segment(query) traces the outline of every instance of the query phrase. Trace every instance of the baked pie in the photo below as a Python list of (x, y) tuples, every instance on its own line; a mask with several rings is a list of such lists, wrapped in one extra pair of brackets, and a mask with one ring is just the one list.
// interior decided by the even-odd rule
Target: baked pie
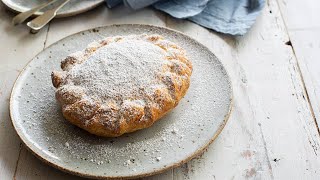
[(64, 117), (73, 124), (93, 134), (106, 137), (114, 137), (148, 127), (175, 107), (188, 90), (190, 82), (190, 77), (192, 73), (192, 65), (186, 56), (184, 49), (158, 35), (143, 35), (138, 35), (120, 36), (108, 37), (98, 42), (94, 42), (90, 44), (82, 51), (76, 52), (66, 57), (61, 63), (61, 67), (62, 71), (52, 71), (52, 82), (56, 90), (56, 97), (62, 108), (62, 112)]

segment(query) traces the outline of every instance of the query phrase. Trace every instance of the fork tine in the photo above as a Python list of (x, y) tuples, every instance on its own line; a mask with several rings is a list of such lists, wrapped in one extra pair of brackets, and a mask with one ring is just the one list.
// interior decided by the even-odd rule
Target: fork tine
[(36, 12), (44, 8), (58, 0), (51, 0), (51, 1), (44, 3), (36, 7), (24, 12), (20, 13), (17, 15), (12, 19), (12, 23), (13, 25), (17, 25), (22, 23), (28, 18), (34, 14)]

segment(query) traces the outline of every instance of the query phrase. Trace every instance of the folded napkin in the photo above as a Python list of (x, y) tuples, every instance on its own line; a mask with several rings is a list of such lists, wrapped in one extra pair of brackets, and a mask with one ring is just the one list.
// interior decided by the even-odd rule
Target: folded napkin
[(200, 25), (217, 31), (223, 33), (234, 35), (244, 35), (254, 23), (257, 17), (265, 4), (265, 0), (106, 0), (107, 6), (111, 8), (118, 4), (123, 3), (127, 6), (133, 9), (139, 9), (147, 6), (152, 5), (157, 9), (165, 12), (176, 18), (181, 18), (188, 19)]

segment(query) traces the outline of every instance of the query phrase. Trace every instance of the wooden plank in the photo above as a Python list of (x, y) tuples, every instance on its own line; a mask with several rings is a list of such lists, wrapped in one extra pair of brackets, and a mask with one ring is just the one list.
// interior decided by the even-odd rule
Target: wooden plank
[(46, 33), (40, 33), (36, 35), (30, 35), (28, 29), (24, 26), (13, 27), (11, 24), (11, 20), (14, 14), (5, 9), (4, 5), (0, 2), (0, 36), (1, 42), (0, 46), (1, 52), (0, 75), (0, 146), (0, 179), (12, 179), (14, 175), (17, 162), (20, 150), (20, 141), (13, 128), (11, 122), (9, 115), (9, 98), (12, 86), (17, 76), (26, 63), (43, 48), (43, 44)]
[(200, 158), (193, 160), (179, 169), (174, 169), (174, 179), (298, 179), (318, 179), (320, 163), (318, 155), (319, 151), (319, 141), (317, 129), (314, 122), (309, 104), (306, 98), (306, 94), (297, 65), (297, 61), (291, 48), (285, 44), (289, 39), (286, 32), (276, 0), (270, 0), (268, 4), (254, 26), (246, 36), (234, 38), (218, 34), (186, 21), (180, 21), (169, 18), (168, 23), (169, 27), (182, 31), (192, 36), (210, 48), (221, 60), (226, 67), (233, 83), (234, 93), (234, 108), (229, 121), (221, 134), (217, 139)]
[(49, 32), (47, 42), (47, 46), (65, 37), (74, 33), (92, 28), (114, 24), (151, 24), (161, 26), (165, 24), (163, 21), (165, 19), (163, 14), (160, 13), (151, 9), (145, 9), (137, 11), (132, 11), (122, 6), (115, 8), (111, 10), (106, 8), (105, 5), (87, 13), (73, 17), (62, 19), (55, 19), (51, 24)]
[(319, 8), (320, 2), (317, 0), (306, 0), (302, 1), (296, 0), (277, 0), (286, 25), (290, 34), (290, 31), (307, 29), (319, 29), (320, 27), (319, 14), (320, 16)]
[[(49, 31), (48, 32), (45, 45), (46, 47), (51, 44), (67, 36), (80, 31), (96, 27), (112, 24), (137, 23), (144, 23), (158, 25), (164, 25), (163, 19), (165, 19), (164, 16), (150, 9), (146, 9), (136, 12), (132, 12), (125, 8), (121, 7), (116, 8), (111, 11), (103, 6), (94, 10), (75, 17), (66, 18), (62, 19), (57, 19), (50, 23)], [(77, 179), (78, 177), (64, 173), (49, 166), (43, 163), (32, 155), (24, 146), (21, 152), (19, 164), (18, 163), (16, 178), (25, 180), (26, 179), (34, 180), (41, 179)], [(171, 170), (162, 174), (147, 178), (149, 180), (165, 180), (172, 179), (172, 170)]]
[(83, 179), (76, 176), (71, 175), (62, 172), (42, 162), (33, 155), (24, 147), (23, 147), (20, 155), (19, 162), (17, 168), (16, 179), (19, 180), (24, 180), (53, 179), (51, 180), (57, 179), (62, 180)]
[[(320, 11), (318, 9), (320, 5), (320, 1), (314, 0), (307, 0), (303, 1), (295, 0), (279, 0), (279, 4), (290, 38), (292, 46), (295, 52), (308, 94), (308, 97), (314, 113), (314, 118), (320, 128), (320, 71), (319, 69), (320, 65), (320, 53), (320, 23), (319, 19), (320, 15)], [(299, 7), (299, 13), (296, 12), (296, 7)]]
[(173, 175), (173, 170), (169, 170), (165, 172), (157, 175), (151, 176), (145, 178), (141, 178), (141, 180), (173, 180), (174, 176), (173, 178), (174, 173)]
[[(226, 127), (218, 138), (202, 156), (179, 168), (161, 175), (155, 176), (149, 179), (291, 179), (314, 179), (318, 178), (319, 160), (317, 156), (319, 152), (319, 140), (308, 101), (304, 98), (306, 94), (299, 72), (296, 59), (291, 48), (283, 44), (289, 40), (276, 3), (272, 0), (247, 36), (234, 38), (218, 34), (186, 21), (167, 19), (167, 25), (190, 35), (209, 47), (225, 64), (233, 83), (235, 100), (233, 113)], [(110, 12), (102, 7), (95, 11), (72, 18), (56, 20), (51, 25), (46, 43), (48, 45), (68, 35), (84, 29), (114, 23), (133, 23), (142, 22), (163, 25), (164, 16), (149, 9), (133, 13), (128, 16), (124, 14), (122, 9), (116, 9)], [(68, 179), (77, 177), (68, 175), (43, 164), (23, 148), (20, 157), (19, 165), (17, 169), (17, 179)], [(8, 175), (13, 174), (12, 170), (4, 170)], [(11, 166), (1, 164), (0, 168), (6, 168)], [(12, 137), (6, 141), (12, 143)], [(9, 158), (18, 158), (14, 154)], [(13, 148), (20, 147), (18, 143)], [(0, 148), (7, 147), (0, 144)], [(0, 138), (5, 135), (0, 133)], [(6, 108), (1, 107), (0, 111)], [(7, 80), (12, 84), (12, 80)]]

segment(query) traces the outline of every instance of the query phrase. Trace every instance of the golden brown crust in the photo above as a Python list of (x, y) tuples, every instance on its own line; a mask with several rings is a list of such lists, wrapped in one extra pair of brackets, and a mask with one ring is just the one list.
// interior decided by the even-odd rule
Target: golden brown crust
[[(187, 58), (183, 49), (171, 42), (158, 35), (140, 35), (136, 36), (127, 36), (109, 37), (99, 42), (90, 43), (84, 51), (74, 53), (65, 58), (61, 63), (62, 72), (54, 71), (52, 74), (52, 84), (57, 88), (56, 93), (56, 97), (62, 106), (62, 111), (65, 118), (73, 124), (93, 134), (106, 137), (114, 137), (148, 127), (163, 116), (177, 105), (181, 98), (185, 95), (190, 84), (190, 78), (192, 71), (192, 64)], [(120, 42), (133, 37), (157, 46), (161, 48), (166, 53), (162, 60), (167, 62), (162, 64), (162, 68), (157, 77), (156, 80), (159, 85), (154, 85), (147, 90), (143, 89), (134, 95), (125, 98), (116, 96), (107, 100), (96, 99), (92, 97), (87, 93), (86, 89), (73, 82), (68, 73), (74, 67), (83, 63), (100, 48), (109, 44)]]

